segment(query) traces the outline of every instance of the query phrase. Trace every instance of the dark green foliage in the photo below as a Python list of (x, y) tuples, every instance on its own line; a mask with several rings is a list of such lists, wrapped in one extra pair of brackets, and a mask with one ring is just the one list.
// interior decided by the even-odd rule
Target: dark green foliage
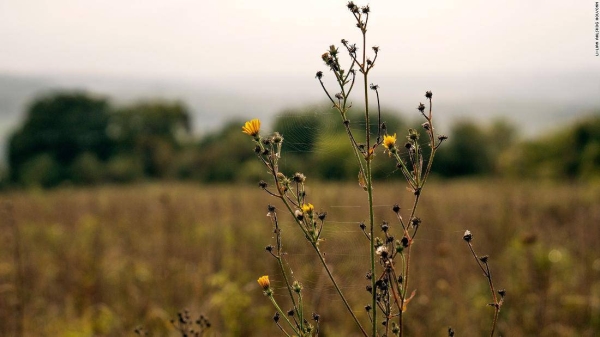
[(79, 156), (86, 152), (93, 153), (101, 160), (106, 160), (111, 154), (113, 143), (106, 133), (108, 118), (108, 101), (103, 98), (92, 97), (83, 93), (77, 93), (54, 94), (42, 97), (34, 101), (28, 109), (23, 127), (13, 134), (9, 141), (8, 159), (11, 170), (11, 179), (17, 182), (38, 184), (42, 186), (51, 186), (69, 177), (68, 168)]
[(171, 169), (170, 165), (173, 161), (176, 154), (186, 140), (190, 138), (191, 123), (188, 110), (181, 103), (177, 102), (173, 103), (160, 101), (147, 101), (119, 109), (111, 115), (108, 131), (111, 137), (116, 142), (116, 152), (121, 155), (133, 156), (140, 161), (143, 168), (143, 174), (149, 177), (164, 178), (168, 176)]
[[(293, 110), (288, 110), (279, 115), (275, 120), (272, 129), (282, 134), (284, 138), (282, 166), (294, 171), (311, 172), (313, 178), (328, 180), (356, 180), (358, 175), (353, 155), (342, 120), (338, 113), (328, 106), (324, 106)], [(381, 122), (385, 124), (389, 132), (403, 132), (407, 129), (406, 124), (398, 112), (392, 111), (382, 111)], [(352, 130), (358, 130), (355, 134), (361, 135), (365, 127), (364, 117), (358, 108), (351, 110), (348, 114), (349, 125)], [(373, 174), (375, 178), (393, 177), (394, 166), (385, 165), (380, 161), (374, 168)], [(376, 109), (371, 109), (370, 128), (375, 140), (377, 136), (379, 118)], [(364, 142), (364, 139), (357, 139), (358, 142)]]
[[(49, 187), (66, 182), (87, 185), (105, 182), (121, 183), (149, 179), (180, 179), (206, 182), (257, 181), (265, 178), (265, 173), (241, 129), (243, 120), (233, 121), (199, 140), (192, 139), (190, 113), (182, 103), (156, 100), (142, 102), (113, 109), (107, 99), (80, 92), (47, 94), (34, 100), (28, 109), (22, 126), (9, 138), (7, 178), (15, 185)], [(598, 179), (600, 175), (600, 117), (596, 115), (536, 140), (518, 141), (515, 128), (502, 120), (485, 126), (464, 120), (454, 125), (448, 134), (449, 138), (436, 154), (433, 173), (442, 177), (455, 177), (476, 175), (558, 179)], [(287, 175), (305, 171), (310, 179), (356, 181), (358, 174), (341, 117), (328, 104), (284, 111), (275, 118), (271, 130), (280, 132), (284, 139), (280, 164)], [(383, 111), (381, 121), (386, 123), (388, 134), (396, 133), (401, 157), (408, 158), (404, 145), (409, 125), (425, 137), (423, 126), (407, 123), (398, 112)], [(373, 178), (378, 179), (402, 179), (400, 172), (379, 146), (373, 168)], [(349, 127), (362, 132), (365, 126), (363, 117), (356, 114), (361, 110), (357, 108), (348, 113)], [(377, 137), (378, 110), (371, 108), (370, 126), (373, 139)], [(262, 124), (261, 134), (268, 135), (267, 125)], [(365, 139), (356, 139), (360, 144)]]
[(536, 140), (530, 140), (514, 146), (505, 152), (502, 158), (501, 165), (505, 174), (510, 176), (523, 178), (576, 179), (600, 179), (600, 114), (582, 120), (564, 129)]
[(67, 181), (78, 184), (93, 184), (106, 181), (123, 182), (149, 177), (166, 178), (174, 171), (172, 165), (178, 152), (186, 143), (190, 137), (190, 119), (188, 110), (180, 103), (175, 102), (153, 101), (143, 102), (113, 111), (107, 99), (93, 96), (82, 92), (66, 92), (46, 95), (35, 100), (27, 110), (24, 125), (9, 138), (8, 158), (10, 169), (10, 180), (14, 183), (29, 186), (51, 187)]
[(194, 152), (190, 154), (193, 158), (188, 169), (191, 178), (207, 182), (224, 182), (237, 180), (244, 174), (249, 173), (243, 171), (242, 168), (247, 162), (256, 160), (252, 147), (247, 142), (247, 136), (241, 132), (242, 121), (229, 122), (222, 130), (206, 137), (198, 146), (194, 148)]
[(490, 173), (493, 166), (493, 159), (488, 149), (490, 144), (487, 136), (480, 127), (471, 122), (461, 122), (452, 128), (450, 140), (439, 153), (434, 164), (435, 172), (440, 175), (450, 177)]
[(491, 175), (497, 173), (497, 162), (501, 153), (515, 142), (516, 134), (515, 128), (503, 121), (498, 121), (486, 128), (479, 125), (471, 121), (461, 121), (454, 125), (451, 130), (449, 140), (443, 144), (441, 149), (436, 156), (433, 167), (433, 172), (444, 177), (453, 177), (475, 175)]
[(279, 132), (285, 139), (282, 149), (282, 153), (304, 157), (309, 157), (315, 149), (315, 145), (318, 137), (322, 131), (334, 128), (336, 121), (341, 123), (341, 119), (328, 111), (327, 107), (309, 107), (303, 109), (285, 110), (275, 118), (272, 129)]

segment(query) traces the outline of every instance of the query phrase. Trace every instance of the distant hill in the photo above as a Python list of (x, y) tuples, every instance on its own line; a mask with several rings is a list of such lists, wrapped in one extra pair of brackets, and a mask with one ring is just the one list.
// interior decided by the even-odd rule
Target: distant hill
[[(227, 121), (233, 119), (262, 118), (267, 126), (274, 116), (283, 109), (322, 102), (326, 104), (325, 96), (311, 73), (304, 77), (266, 76), (257, 77), (235, 76), (199, 80), (151, 79), (138, 79), (94, 76), (20, 76), (0, 73), (0, 155), (4, 158), (6, 137), (19, 123), (28, 103), (37, 95), (54, 90), (81, 89), (111, 98), (116, 104), (154, 97), (182, 100), (192, 111), (195, 132), (200, 135), (215, 129)], [(428, 77), (417, 75), (391, 76), (372, 76), (373, 82), (380, 85), (381, 101), (383, 106), (401, 111), (404, 116), (416, 116), (416, 108), (426, 90), (432, 90), (434, 94), (434, 107), (441, 128), (459, 118), (468, 118), (483, 121), (496, 118), (503, 118), (516, 123), (523, 135), (532, 136), (578, 117), (600, 110), (600, 72), (584, 72), (529, 74), (433, 74)], [(329, 86), (331, 77), (326, 72), (324, 79)], [(361, 89), (358, 83), (355, 92), (357, 96)], [(354, 106), (362, 104), (358, 98)], [(331, 92), (335, 93), (335, 87), (330, 87)]]

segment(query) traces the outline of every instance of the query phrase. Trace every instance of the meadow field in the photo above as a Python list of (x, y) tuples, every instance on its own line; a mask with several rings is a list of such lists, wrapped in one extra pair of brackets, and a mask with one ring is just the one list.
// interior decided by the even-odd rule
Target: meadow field
[[(0, 336), (135, 336), (134, 329), (141, 324), (153, 336), (177, 336), (169, 321), (186, 307), (193, 315), (205, 314), (213, 324), (207, 336), (278, 336), (278, 331), (272, 320), (274, 310), (256, 281), (259, 276), (270, 275), (276, 296), (281, 299), (285, 311), (288, 306), (275, 261), (264, 249), (274, 241), (272, 227), (267, 215), (267, 204), (280, 205), (256, 186), (235, 185), (161, 184), (134, 185), (5, 192), (0, 195), (2, 214), (0, 225)], [(412, 285), (417, 292), (406, 313), (406, 332), (410, 336), (444, 336), (451, 325), (459, 337), (488, 335), (493, 312), (486, 278), (482, 275), (461, 236), (467, 228), (474, 234), (473, 244), (478, 254), (489, 254), (495, 287), (507, 290), (498, 325), (501, 336), (597, 336), (600, 332), (600, 186), (485, 180), (432, 181), (424, 191), (418, 215), (423, 221), (413, 250)], [(371, 300), (365, 289), (368, 266), (368, 243), (357, 224), (367, 219), (366, 195), (358, 185), (308, 182), (307, 194), (316, 209), (328, 212), (322, 246), (335, 275), (365, 324), (368, 319), (362, 308)], [(287, 258), (296, 278), (304, 284), (307, 310), (321, 314), (321, 336), (357, 336), (354, 326), (306, 242), (283, 211), (279, 213)], [(386, 220), (392, 227), (398, 226), (391, 206), (410, 207), (411, 197), (402, 181), (375, 182), (376, 223)]]

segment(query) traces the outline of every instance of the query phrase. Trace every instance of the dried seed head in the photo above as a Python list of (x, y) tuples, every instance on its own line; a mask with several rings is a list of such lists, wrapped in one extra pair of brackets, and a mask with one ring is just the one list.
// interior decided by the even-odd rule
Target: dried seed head
[(439, 134), (438, 139), (440, 142), (448, 139), (448, 136), (444, 135), (440, 135)]
[(327, 215), (327, 212), (321, 212), (317, 214), (317, 216), (320, 221), (324, 221)]
[(317, 72), (315, 77), (320, 80), (320, 78), (321, 80), (323, 76), (323, 72), (321, 71), (319, 71)]
[(336, 45), (330, 45), (329, 49), (329, 53), (332, 57), (333, 56), (337, 55), (338, 51), (338, 49), (334, 46)]
[(366, 228), (366, 226), (364, 222), (361, 222), (359, 225), (360, 228), (364, 231)]
[(274, 316), (273, 317), (274, 322), (277, 323), (279, 320), (280, 316), (279, 312), (276, 312)]
[(473, 237), (472, 233), (468, 230), (466, 230), (463, 236), (463, 239), (467, 242), (471, 242)]
[(299, 294), (302, 290), (303, 288), (301, 284), (297, 281), (294, 281), (292, 287), (293, 291)]
[(376, 287), (381, 290), (384, 291), (386, 291), (388, 287), (388, 284), (386, 279), (381, 279), (376, 282)]
[(319, 321), (320, 317), (321, 316), (316, 313), (313, 313), (312, 315), (313, 321), (314, 319), (317, 323)]
[(277, 132), (275, 132), (272, 137), (272, 139), (273, 143), (278, 144), (282, 142), (283, 140), (283, 139), (282, 135)]
[(376, 55), (378, 53), (379, 49), (379, 47), (377, 46), (373, 46), (372, 48)]
[(450, 337), (454, 337), (455, 334), (453, 329), (450, 327), (448, 329), (448, 336)]
[(422, 124), (422, 127), (426, 130), (430, 130), (430, 123), (428, 122), (426, 122)]
[(368, 14), (370, 12), (370, 8), (369, 5), (365, 5), (367, 6), (363, 6), (361, 9), (362, 13), (364, 14)]
[(398, 204), (395, 204), (392, 209), (395, 213), (399, 213), (401, 208), (400, 207)]
[(384, 221), (381, 225), (381, 228), (383, 232), (387, 232), (389, 228), (389, 227), (388, 223)]
[(373, 90), (378, 90), (379, 86), (380, 85), (370, 84), (370, 89)]
[(430, 91), (426, 91), (425, 97), (429, 99), (433, 98), (432, 97), (432, 92)]
[(287, 313), (288, 316), (294, 316), (295, 311), (293, 310), (295, 309), (290, 309)]
[(421, 112), (424, 112), (425, 108), (425, 105), (421, 103), (420, 103), (417, 109)]
[(376, 254), (382, 257), (382, 258), (386, 258), (388, 255), (388, 250), (386, 246), (382, 245), (383, 246), (379, 246), (376, 250)]
[(269, 252), (272, 252), (274, 248), (272, 245), (269, 245), (265, 247), (265, 250)]
[(409, 131), (409, 135), (407, 137), (409, 140), (414, 141), (415, 141), (419, 139), (419, 133), (414, 129), (411, 128), (407, 131)]
[(335, 96), (335, 98), (339, 99), (337, 100), (342, 100), (344, 97), (342, 93), (336, 93)]
[(293, 177), (293, 181), (299, 183), (304, 183), (306, 179), (305, 175), (301, 173), (297, 172), (298, 173), (295, 173)]
[(409, 243), (409, 240), (406, 236), (402, 238), (401, 241), (402, 245), (404, 248), (408, 247)]
[(265, 189), (267, 187), (267, 183), (263, 180), (261, 180), (258, 185), (261, 188)]
[(268, 212), (274, 212), (276, 208), (272, 205), (269, 204), (268, 207)]
[(417, 217), (413, 217), (411, 220), (411, 223), (413, 227), (415, 227), (419, 226), (422, 221), (421, 219)]
[(301, 220), (305, 219), (304, 218), (304, 214), (299, 210), (295, 210), (294, 214), (296, 218), (296, 219)]
[(504, 289), (500, 289), (502, 290), (498, 290), (498, 294), (503, 298), (504, 298), (506, 294), (506, 290)]
[(479, 257), (479, 259), (482, 263), (486, 264), (488, 261), (489, 257), (488, 255), (484, 255), (484, 256)]
[(262, 150), (260, 146), (256, 145), (254, 149), (254, 152), (258, 154), (261, 153)]
[(359, 11), (358, 5), (357, 7), (353, 2), (354, 1), (350, 1), (349, 3), (348, 1), (347, 7), (350, 11), (354, 13), (358, 13)]
[(366, 305), (365, 308), (366, 311), (369, 312), (371, 312), (369, 311), (373, 308), (369, 305)]

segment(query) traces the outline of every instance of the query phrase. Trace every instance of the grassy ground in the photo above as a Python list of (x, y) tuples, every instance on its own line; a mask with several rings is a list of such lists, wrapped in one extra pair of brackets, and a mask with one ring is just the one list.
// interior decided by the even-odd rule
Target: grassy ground
[[(176, 335), (169, 322), (182, 307), (209, 316), (213, 324), (211, 336), (277, 336), (271, 317), (274, 312), (255, 280), (268, 273), (286, 309), (280, 277), (276, 274), (275, 262), (263, 249), (273, 242), (271, 225), (265, 213), (269, 201), (279, 206), (258, 188), (242, 186), (203, 186), (191, 185), (150, 185), (4, 193), (0, 198), (4, 203), (0, 231), (0, 336), (14, 336), (22, 325), (25, 336), (114, 336), (133, 335), (133, 329), (142, 323), (154, 336)], [(418, 292), (408, 309), (406, 333), (411, 336), (444, 336), (449, 325), (461, 336), (482, 336), (488, 331), (493, 313), (486, 283), (461, 237), (466, 228), (474, 233), (474, 245), (479, 254), (488, 254), (496, 286), (507, 290), (507, 300), (500, 314), (499, 331), (505, 336), (592, 336), (600, 330), (600, 251), (597, 247), (600, 236), (600, 189), (587, 186), (528, 184), (487, 181), (464, 181), (428, 184), (418, 214), (423, 220), (413, 251), (413, 286)], [(367, 318), (362, 307), (370, 301), (366, 286), (368, 250), (357, 223), (366, 220), (365, 195), (357, 185), (309, 184), (308, 196), (318, 210), (328, 211), (323, 248), (335, 274), (366, 325)], [(304, 283), (309, 310), (321, 314), (323, 336), (354, 336), (353, 327), (316, 260), (290, 220), (281, 211), (284, 245), (296, 277)], [(401, 183), (375, 184), (377, 223), (386, 220), (397, 227), (391, 208), (394, 203), (410, 208), (410, 195)]]

